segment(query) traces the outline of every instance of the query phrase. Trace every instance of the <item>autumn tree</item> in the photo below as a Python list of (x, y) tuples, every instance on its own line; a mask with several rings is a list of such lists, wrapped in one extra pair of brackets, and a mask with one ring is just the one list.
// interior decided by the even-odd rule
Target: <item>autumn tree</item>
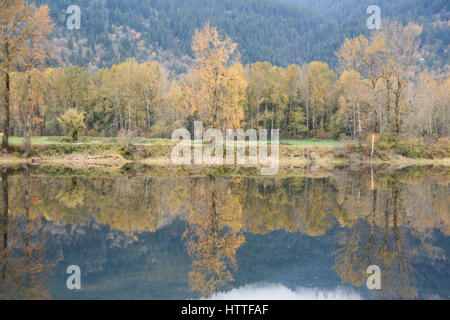
[(289, 122), (288, 127), (290, 132), (293, 137), (297, 137), (301, 135), (307, 131), (307, 128), (305, 124), (306, 122), (306, 117), (302, 107), (298, 106), (294, 106), (296, 107), (291, 107), (291, 111), (289, 113), (290, 117), (289, 118)]
[(310, 123), (314, 135), (316, 137), (318, 126), (323, 133), (325, 128), (326, 117), (330, 112), (330, 94), (333, 89), (333, 84), (336, 77), (334, 71), (330, 70), (328, 65), (323, 62), (314, 61), (303, 67), (300, 82), (300, 89), (303, 100), (306, 106), (307, 128), (307, 138), (309, 135), (309, 131)]
[[(81, 111), (86, 112), (87, 117), (92, 117), (92, 109), (89, 111), (89, 105), (91, 104), (93, 92), (100, 90), (99, 82), (94, 83), (93, 76), (89, 69), (82, 67), (75, 66), (66, 68), (49, 68), (42, 73), (42, 76), (37, 79), (40, 88), (45, 93), (43, 96), (43, 102), (39, 110), (42, 112), (43, 127), (42, 134), (47, 135), (59, 135), (62, 133), (59, 126), (58, 120), (59, 116), (69, 109), (74, 108)], [(107, 117), (106, 113), (103, 117)]]
[(360, 78), (360, 74), (353, 70), (348, 71), (346, 69), (341, 75), (336, 85), (339, 96), (338, 100), (339, 112), (344, 126), (350, 131), (354, 139), (362, 137), (362, 131), (366, 129), (366, 119), (370, 110), (367, 105), (368, 101), (367, 92), (367, 87), (364, 82)]
[(27, 157), (31, 150), (31, 124), (33, 112), (32, 87), (32, 78), (33, 72), (37, 71), (40, 66), (44, 63), (47, 55), (45, 50), (48, 42), (48, 36), (52, 30), (53, 26), (49, 17), (49, 10), (47, 6), (43, 6), (37, 9), (32, 3), (30, 7), (32, 14), (26, 30), (26, 39), (24, 49), (24, 61), (27, 77), (27, 83), (28, 99), (25, 114), (25, 145), (23, 157)]
[(0, 73), (2, 83), (0, 87), (4, 111), (2, 151), (5, 155), (8, 151), (8, 143), (10, 132), (10, 124), (11, 116), (10, 112), (11, 102), (11, 77), (13, 72), (17, 70), (20, 65), (23, 65), (23, 55), (28, 34), (28, 27), (31, 15), (31, 7), (23, 0), (6, 0), (0, 2)]
[(392, 136), (392, 140), (396, 141), (400, 134), (401, 126), (402, 109), (404, 109), (404, 93), (410, 77), (411, 68), (417, 58), (417, 53), (419, 42), (419, 36), (423, 29), (418, 25), (413, 23), (403, 26), (398, 22), (394, 21), (387, 21), (382, 30), (382, 36), (386, 43), (385, 47), (383, 76), (386, 82), (392, 83), (393, 99), (393, 121), (391, 125)]
[(265, 76), (264, 69), (271, 65), (267, 62), (264, 63), (258, 62), (246, 67), (245, 73), (247, 84), (248, 82), (246, 93), (245, 116), (247, 124), (250, 128), (257, 128), (261, 120), (260, 111), (261, 100), (262, 100), (266, 85), (265, 84), (268, 80)]
[(190, 111), (188, 107), (187, 96), (186, 91), (183, 90), (183, 85), (180, 81), (172, 80), (169, 85), (169, 86), (164, 92), (159, 104), (155, 110), (155, 122), (151, 128), (151, 135), (157, 137), (170, 137), (172, 131), (179, 128), (185, 127), (185, 122), (186, 116)]
[(450, 125), (450, 119), (447, 111), (450, 107), (450, 77), (441, 78), (443, 76), (435, 72), (423, 71), (416, 76), (414, 80), (407, 88), (406, 99), (410, 106), (405, 114), (403, 121), (405, 130), (409, 135), (418, 136), (425, 136), (438, 138), (448, 136)]
[(285, 113), (287, 114), (286, 119), (286, 126), (288, 127), (290, 134), (295, 136), (298, 133), (302, 133), (306, 131), (305, 120), (306, 120), (305, 113), (300, 103), (300, 78), (301, 70), (299, 66), (295, 65), (290, 65), (284, 70), (283, 85), (286, 91), (287, 99), (287, 107)]
[(246, 84), (243, 75), (243, 67), (239, 61), (240, 57), (237, 48), (237, 44), (232, 42), (230, 38), (224, 38), (219, 35), (217, 28), (207, 24), (200, 30), (196, 30), (192, 43), (192, 47), (195, 57), (195, 62), (188, 75), (187, 84), (186, 88), (189, 98), (189, 103), (193, 117), (202, 120), (206, 127), (213, 127), (223, 129), (239, 128), (244, 117), (242, 104), (243, 104)]
[(386, 132), (393, 142), (397, 139), (401, 130), (402, 117), (405, 107), (404, 95), (413, 70), (414, 62), (417, 57), (417, 53), (421, 28), (418, 24), (410, 23), (404, 26), (397, 22), (386, 20), (381, 31), (373, 33), (367, 38), (362, 35), (351, 40), (347, 39), (337, 53), (341, 70), (354, 70), (359, 72), (370, 88), (375, 102), (376, 117), (372, 121), (378, 122), (371, 126), (376, 127), (376, 131), (382, 133)]
[(108, 134), (116, 135), (121, 131), (128, 136), (134, 133), (138, 135), (149, 132), (154, 125), (159, 121), (156, 116), (161, 114), (162, 100), (166, 83), (166, 76), (162, 66), (155, 62), (140, 64), (134, 59), (129, 59), (124, 62), (114, 66), (110, 69), (104, 69), (99, 71), (93, 78), (93, 87), (89, 90), (90, 94), (90, 98), (95, 106), (88, 115), (89, 121), (95, 120), (99, 123), (92, 123), (97, 127), (96, 131), (101, 131), (105, 129), (100, 126), (111, 125)]
[(286, 69), (274, 66), (267, 62), (256, 62), (246, 68), (246, 79), (248, 84), (247, 89), (246, 119), (251, 127), (260, 126), (266, 128), (280, 129), (285, 120), (288, 107), (289, 82)]
[(84, 117), (84, 113), (80, 112), (73, 108), (69, 108), (58, 120), (60, 124), (67, 132), (74, 142), (78, 141), (78, 136), (81, 131), (85, 128)]

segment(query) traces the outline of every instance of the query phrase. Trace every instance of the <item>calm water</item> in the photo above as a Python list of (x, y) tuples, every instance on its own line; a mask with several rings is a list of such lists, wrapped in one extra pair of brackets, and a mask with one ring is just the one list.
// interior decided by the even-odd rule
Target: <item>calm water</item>
[[(34, 299), (195, 299), (200, 298), (257, 299), (347, 298), (352, 299), (407, 299), (450, 298), (450, 224), (449, 201), (450, 194), (448, 169), (426, 169), (389, 172), (365, 170), (353, 172), (337, 171), (327, 178), (230, 178), (210, 177), (188, 178), (152, 178), (140, 173), (113, 178), (43, 174), (30, 167), (19, 171), (3, 170), (1, 178), (0, 211), (1, 250), (0, 265), (0, 297)], [(68, 290), (66, 268), (77, 264), (81, 269), (81, 290)], [(381, 269), (381, 290), (368, 290), (366, 268), (375, 264)]]

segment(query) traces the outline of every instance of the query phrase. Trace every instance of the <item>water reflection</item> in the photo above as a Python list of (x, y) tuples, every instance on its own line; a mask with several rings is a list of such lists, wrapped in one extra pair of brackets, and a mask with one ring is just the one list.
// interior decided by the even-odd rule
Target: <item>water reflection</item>
[[(334, 297), (351, 298), (426, 298), (431, 296), (449, 298), (449, 255), (448, 237), (450, 232), (448, 171), (443, 169), (420, 172), (414, 170), (378, 173), (369, 170), (335, 172), (330, 178), (229, 178), (212, 176), (188, 178), (151, 178), (141, 174), (115, 178), (41, 174), (38, 170), (25, 166), (17, 170), (2, 169), (2, 175), (0, 293), (3, 299), (15, 298), (36, 299), (61, 298), (171, 298), (229, 297), (240, 292), (268, 292), (251, 284), (267, 281), (278, 284), (295, 293), (292, 297), (324, 297), (324, 293), (339, 293)], [(83, 291), (73, 292), (65, 288), (65, 267), (74, 263), (80, 265), (84, 276)], [(368, 265), (378, 265), (382, 271), (382, 289), (369, 291), (365, 286)], [(347, 296), (336, 288), (342, 285), (358, 291)]]
[(210, 296), (217, 290), (224, 290), (233, 279), (232, 273), (236, 270), (236, 250), (244, 243), (245, 239), (242, 233), (242, 207), (237, 196), (232, 194), (230, 185), (226, 182), (211, 176), (207, 181), (190, 180), (191, 199), (198, 199), (190, 202), (190, 207), (185, 234), (187, 238), (186, 244), (188, 252), (192, 259), (192, 269), (189, 274), (189, 280), (192, 290), (203, 296)]
[[(21, 179), (23, 190), (19, 193), (17, 189), (10, 190), (7, 168), (1, 169), (2, 187), (2, 221), (1, 226), (2, 238), (1, 253), (0, 294), (3, 299), (47, 299), (51, 297), (50, 293), (45, 286), (45, 282), (47, 277), (51, 272), (52, 267), (55, 263), (46, 260), (46, 236), (41, 227), (41, 216), (33, 214), (32, 208), (37, 198), (30, 188), (30, 173), (28, 167), (24, 165), (24, 173)], [(22, 202), (24, 206), (23, 211), (19, 215), (11, 214), (10, 205), (14, 208), (17, 202)], [(13, 195), (10, 191), (14, 191)]]
[(414, 279), (414, 273), (411, 261), (413, 255), (412, 248), (408, 246), (407, 233), (408, 218), (402, 204), (400, 195), (402, 187), (397, 179), (389, 177), (372, 189), (372, 195), (363, 200), (371, 202), (371, 208), (365, 208), (360, 212), (360, 216), (351, 227), (347, 228), (339, 237), (340, 247), (336, 254), (336, 263), (334, 267), (344, 282), (348, 282), (356, 286), (361, 286), (367, 279), (366, 267), (372, 265), (378, 265), (383, 271), (383, 289), (380, 293), (382, 298), (416, 298), (417, 290), (413, 287)]

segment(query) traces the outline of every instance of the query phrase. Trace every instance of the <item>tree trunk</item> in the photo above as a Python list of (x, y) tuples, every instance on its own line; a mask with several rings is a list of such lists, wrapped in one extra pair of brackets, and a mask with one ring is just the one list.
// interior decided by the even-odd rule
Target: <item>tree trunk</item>
[(356, 118), (355, 107), (352, 103), (353, 122), (352, 120), (353, 124), (353, 138), (355, 141), (356, 137)]
[(307, 101), (306, 108), (306, 123), (307, 129), (306, 138), (309, 139), (309, 104)]
[(147, 125), (147, 129), (150, 129), (151, 124), (150, 115), (150, 111), (148, 99), (146, 96), (146, 114), (147, 122), (146, 120)]
[(2, 146), (2, 153), (7, 155), (8, 151), (8, 146), (9, 148), (8, 142), (10, 130), (10, 72), (11, 71), (7, 70), (5, 76), (5, 86), (4, 107), (4, 122)]
[(393, 136), (393, 140), (396, 141), (400, 133), (400, 99), (402, 87), (401, 81), (399, 80), (398, 79), (397, 85), (397, 89), (395, 93), (395, 97), (394, 116), (394, 125)]
[(389, 131), (389, 135), (391, 139), (392, 138), (392, 134), (391, 113), (391, 88), (392, 86), (390, 81), (389, 78), (386, 82), (387, 95), (386, 100), (386, 117), (387, 127)]
[(323, 134), (325, 130), (324, 130), (325, 114), (326, 113), (322, 113), (321, 118), (321, 130)]
[(72, 134), (72, 138), (73, 142), (77, 142), (78, 140), (78, 132), (76, 131), (75, 130)]
[(25, 130), (25, 134), (24, 132), (25, 138), (24, 151), (23, 156), (24, 158), (28, 157), (31, 151), (31, 120), (32, 108), (31, 87), (31, 72), (29, 71), (28, 70), (27, 75), (28, 100), (26, 111)]
[(264, 129), (267, 129), (267, 102), (265, 102), (265, 106), (264, 121)]
[(357, 104), (358, 121), (358, 138), (361, 139), (362, 135), (362, 131), (361, 116), (361, 112), (360, 103), (358, 99)]
[(292, 136), (292, 121), (291, 117), (292, 113), (292, 104), (293, 103), (289, 102), (289, 106), (288, 123), (289, 132)]

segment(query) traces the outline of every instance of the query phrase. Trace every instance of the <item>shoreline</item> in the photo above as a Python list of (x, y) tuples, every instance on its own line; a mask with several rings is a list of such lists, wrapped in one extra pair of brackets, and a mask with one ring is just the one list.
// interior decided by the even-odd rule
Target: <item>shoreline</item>
[(302, 146), (280, 145), (279, 171), (274, 175), (260, 175), (261, 167), (252, 165), (176, 165), (171, 163), (170, 154), (173, 144), (169, 142), (150, 144), (137, 144), (124, 151), (124, 147), (118, 144), (91, 144), (87, 143), (69, 144), (62, 147), (57, 145), (34, 145), (34, 155), (29, 158), (21, 158), (19, 153), (0, 156), (0, 167), (19, 169), (24, 164), (43, 169), (43, 171), (62, 171), (66, 169), (81, 173), (85, 171), (95, 174), (95, 172), (111, 175), (121, 174), (132, 171), (137, 171), (139, 167), (144, 168), (146, 172), (155, 177), (185, 177), (214, 175), (223, 176), (275, 177), (306, 176), (317, 177), (329, 175), (333, 170), (346, 168), (351, 171), (366, 168), (389, 170), (398, 170), (409, 167), (424, 167), (428, 166), (443, 167), (445, 172), (450, 165), (450, 158), (432, 159), (413, 159), (390, 153), (378, 158), (372, 159), (359, 153), (349, 152), (341, 147), (323, 146)]

